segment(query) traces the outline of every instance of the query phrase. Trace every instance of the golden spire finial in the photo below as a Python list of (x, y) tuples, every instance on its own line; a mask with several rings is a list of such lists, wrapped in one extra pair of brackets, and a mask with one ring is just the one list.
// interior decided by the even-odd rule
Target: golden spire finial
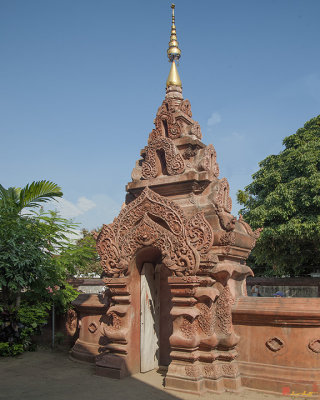
[(169, 60), (172, 64), (169, 75), (167, 81), (167, 87), (172, 85), (175, 86), (182, 86), (175, 62), (175, 61), (180, 59), (181, 55), (181, 50), (179, 49), (179, 45), (177, 39), (176, 33), (175, 18), (174, 12), (175, 6), (174, 4), (171, 5), (172, 11), (172, 23), (170, 39), (169, 46), (167, 53)]
[(174, 13), (175, 5), (173, 4), (171, 5), (172, 11), (172, 21), (171, 34), (170, 38), (169, 47), (167, 51), (167, 54), (170, 62), (174, 62), (172, 61), (177, 60), (181, 57), (181, 51), (178, 44), (176, 33), (175, 21), (175, 17)]

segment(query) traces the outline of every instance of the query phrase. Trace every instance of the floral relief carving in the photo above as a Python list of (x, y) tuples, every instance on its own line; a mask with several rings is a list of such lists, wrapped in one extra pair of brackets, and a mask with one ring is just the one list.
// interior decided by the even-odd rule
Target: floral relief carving
[(214, 333), (215, 317), (212, 306), (210, 307), (203, 303), (199, 303), (197, 306), (200, 312), (200, 314), (192, 321), (184, 317), (180, 329), (183, 336), (189, 339), (193, 338), (197, 333), (202, 334), (208, 337), (213, 335)]
[(209, 144), (205, 149), (202, 157), (199, 163), (198, 167), (201, 172), (201, 170), (205, 171), (212, 172), (215, 177), (219, 177), (219, 167), (216, 160), (216, 152), (213, 145)]
[(220, 378), (222, 376), (231, 377), (235, 377), (239, 374), (239, 370), (237, 365), (233, 363), (232, 364), (228, 363), (228, 364), (224, 363), (223, 364), (219, 364), (207, 365), (204, 366), (204, 373), (206, 377), (216, 379)]
[(219, 188), (218, 193), (216, 199), (217, 206), (220, 207), (229, 213), (231, 212), (232, 206), (232, 201), (229, 194), (229, 184), (226, 178), (224, 178), (219, 181)]
[(178, 275), (187, 269), (191, 272), (196, 263), (196, 258), (193, 250), (187, 242), (184, 237), (176, 236), (152, 220), (146, 215), (145, 215), (138, 225), (133, 228), (129, 235), (121, 239), (121, 249), (122, 247), (124, 257), (129, 260), (136, 252), (140, 248), (147, 246), (151, 246), (159, 249), (162, 253), (162, 262)]
[(204, 368), (204, 375), (209, 378), (217, 379), (221, 377), (221, 370), (220, 365), (216, 364), (214, 365), (205, 365)]
[(194, 122), (191, 127), (190, 133), (193, 135), (194, 135), (199, 139), (203, 138), (202, 137), (201, 129), (199, 124), (198, 122)]
[[(157, 194), (148, 188), (146, 188), (137, 199), (134, 200), (123, 209), (111, 225), (104, 225), (97, 239), (97, 249), (101, 259), (102, 266), (109, 275), (114, 276), (121, 276), (126, 274), (130, 260), (139, 249), (148, 246), (152, 246), (161, 250), (162, 256), (162, 262), (177, 275), (183, 275), (182, 271), (187, 275), (194, 274), (199, 266), (199, 261), (200, 257), (196, 249), (192, 246), (186, 233), (187, 229), (186, 227), (187, 221), (182, 211), (176, 204)], [(189, 226), (188, 233), (192, 232), (192, 227)]]
[(196, 156), (197, 152), (197, 147), (192, 145), (189, 145), (186, 149), (183, 155), (183, 158), (187, 160), (188, 160)]
[(179, 138), (181, 135), (181, 129), (180, 125), (176, 121), (174, 114), (175, 110), (174, 103), (171, 101), (165, 100), (162, 105), (158, 110), (155, 120), (155, 130), (157, 135), (165, 137), (172, 139)]
[(190, 339), (194, 337), (196, 333), (195, 326), (193, 323), (186, 318), (183, 318), (183, 321), (180, 327), (180, 329), (182, 333), (185, 338)]
[(200, 375), (201, 373), (201, 367), (198, 365), (192, 365), (188, 366), (188, 364), (185, 368), (186, 375), (192, 377), (196, 377)]
[(184, 282), (189, 283), (198, 283), (200, 282), (199, 277), (195, 276), (183, 276), (182, 279)]
[(213, 311), (213, 307), (208, 307), (205, 303), (201, 303), (197, 306), (200, 310), (200, 314), (197, 318), (198, 325), (199, 327), (206, 336), (211, 336), (214, 334), (215, 316)]
[(212, 229), (205, 217), (203, 212), (198, 212), (188, 221), (186, 225), (187, 235), (191, 244), (202, 254), (206, 254), (210, 249), (212, 247), (214, 238)]
[(216, 312), (217, 324), (220, 331), (225, 334), (228, 335), (232, 333), (232, 310), (231, 308), (234, 303), (234, 299), (227, 284), (223, 290), (216, 303)]
[(223, 246), (234, 245), (235, 245), (235, 243), (236, 237), (234, 232), (232, 230), (231, 232), (227, 232), (223, 233), (221, 237), (220, 236), (219, 244)]
[(189, 117), (192, 118), (192, 114), (190, 101), (186, 99), (182, 101), (180, 105), (180, 110), (184, 113)]
[(185, 168), (184, 160), (171, 139), (164, 137), (152, 137), (149, 139), (149, 143), (146, 149), (146, 154), (145, 159), (142, 164), (142, 177), (145, 179), (149, 179), (154, 178), (160, 174), (161, 172), (156, 160), (158, 150), (164, 150), (164, 160), (162, 160), (165, 164), (168, 175), (175, 175), (180, 174), (184, 172)]
[(155, 120), (155, 132), (151, 133), (153, 137), (158, 136), (167, 137), (173, 139), (179, 138), (182, 134), (183, 129), (181, 123), (183, 119), (185, 124), (190, 125), (190, 134), (196, 136), (199, 140), (202, 137), (201, 130), (199, 123), (191, 119), (192, 118), (191, 105), (189, 100), (185, 99), (178, 106), (173, 99), (168, 98), (164, 100), (162, 104), (159, 108)]
[(239, 370), (237, 365), (236, 364), (232, 364), (228, 363), (230, 364), (221, 364), (222, 375), (230, 377), (234, 377), (238, 375), (239, 375)]
[(106, 323), (108, 328), (108, 330), (117, 330), (121, 329), (121, 319), (119, 315), (118, 315), (113, 311), (107, 314), (107, 319)]

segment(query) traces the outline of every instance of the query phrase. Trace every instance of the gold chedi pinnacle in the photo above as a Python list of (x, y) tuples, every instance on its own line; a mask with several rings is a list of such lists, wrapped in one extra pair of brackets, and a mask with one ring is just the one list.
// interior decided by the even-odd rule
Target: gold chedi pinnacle
[(167, 77), (166, 85), (167, 87), (172, 86), (178, 86), (182, 87), (182, 85), (178, 72), (175, 62), (176, 61), (173, 61), (171, 67), (168, 78)]
[(172, 23), (170, 39), (169, 46), (167, 53), (169, 60), (172, 63), (169, 75), (166, 84), (167, 87), (172, 86), (179, 86), (181, 87), (182, 85), (178, 72), (175, 62), (175, 61), (180, 59), (181, 55), (181, 51), (177, 40), (175, 22), (175, 17), (174, 13), (175, 5), (173, 4), (171, 5), (172, 11)]

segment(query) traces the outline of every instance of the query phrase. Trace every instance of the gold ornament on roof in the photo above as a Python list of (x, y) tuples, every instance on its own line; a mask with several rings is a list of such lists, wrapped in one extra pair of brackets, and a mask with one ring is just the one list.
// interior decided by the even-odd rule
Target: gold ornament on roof
[(167, 53), (169, 60), (172, 64), (166, 84), (167, 87), (172, 86), (183, 86), (180, 79), (175, 61), (179, 60), (181, 56), (181, 51), (177, 40), (176, 31), (175, 20), (175, 16), (174, 12), (175, 6), (174, 4), (171, 5), (172, 11), (172, 23), (170, 39), (169, 46)]
[(177, 60), (181, 57), (181, 50), (179, 49), (179, 45), (177, 39), (176, 33), (175, 18), (174, 12), (175, 6), (174, 4), (171, 5), (172, 11), (172, 23), (169, 47), (167, 51), (167, 54), (170, 62)]

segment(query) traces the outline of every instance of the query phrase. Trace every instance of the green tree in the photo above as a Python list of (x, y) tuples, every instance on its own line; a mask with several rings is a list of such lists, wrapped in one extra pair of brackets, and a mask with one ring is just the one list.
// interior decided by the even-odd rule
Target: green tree
[(42, 236), (42, 232), (40, 224), (37, 220), (8, 213), (0, 210), (0, 285), (2, 292), (2, 296), (5, 309), (18, 308), (20, 304), (21, 293), (22, 289), (32, 286), (38, 280), (42, 281), (49, 277), (51, 258), (47, 252), (43, 251), (47, 243), (46, 239)]
[(81, 237), (77, 240), (75, 244), (70, 244), (68, 251), (61, 253), (61, 261), (70, 267), (68, 267), (69, 271), (76, 275), (89, 276), (93, 274), (100, 276), (103, 270), (101, 266), (98, 254), (96, 248), (96, 242), (91, 232), (85, 229), (83, 229), (81, 233)]
[(41, 181), (35, 181), (30, 184), (31, 185), (27, 184), (24, 188), (20, 188), (10, 187), (6, 190), (0, 183), (0, 209), (7, 212), (9, 211), (17, 214), (21, 212), (24, 208), (35, 208), (41, 206), (41, 204), (49, 201), (58, 197), (62, 197), (63, 194), (60, 187), (54, 183), (46, 180)]
[(260, 170), (252, 175), (253, 181), (244, 190), (238, 192), (238, 202), (244, 206), (240, 212), (253, 229), (260, 227), (264, 228), (258, 241), (252, 253), (253, 269), (261, 266), (260, 273), (271, 275), (285, 275), (297, 276), (309, 273), (320, 268), (320, 115), (309, 121), (293, 135), (286, 137), (283, 141), (285, 149), (277, 155), (271, 155), (259, 163)]
[(54, 212), (50, 211), (46, 213), (41, 209), (38, 213), (34, 210), (46, 202), (62, 196), (62, 192), (56, 184), (46, 181), (32, 183), (23, 188), (13, 188), (6, 189), (0, 185), (0, 288), (2, 292), (0, 310), (0, 355), (15, 355), (33, 347), (31, 336), (37, 333), (48, 317), (48, 311), (54, 302), (56, 310), (62, 313), (69, 307), (70, 303), (78, 294), (65, 280), (69, 272), (59, 260), (60, 254), (69, 249), (70, 239), (69, 235), (73, 232), (76, 225), (71, 221), (61, 218)]
[(41, 222), (36, 218), (29, 215), (22, 215), (22, 212), (27, 208), (33, 209), (50, 200), (63, 196), (60, 187), (54, 183), (49, 181), (38, 181), (27, 185), (23, 188), (10, 187), (6, 189), (0, 184), (0, 286), (2, 290), (4, 302), (6, 307), (12, 306), (19, 307), (22, 289), (29, 287), (37, 281), (43, 281), (49, 270), (50, 260), (49, 254), (46, 250), (48, 241), (42, 234)]

